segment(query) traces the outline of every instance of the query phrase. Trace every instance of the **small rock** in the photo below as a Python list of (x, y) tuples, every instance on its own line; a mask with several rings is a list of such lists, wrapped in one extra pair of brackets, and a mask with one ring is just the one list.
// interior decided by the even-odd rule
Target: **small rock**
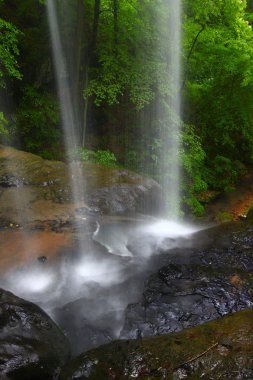
[(47, 257), (45, 256), (41, 256), (37, 258), (38, 261), (42, 263), (45, 263), (47, 261)]

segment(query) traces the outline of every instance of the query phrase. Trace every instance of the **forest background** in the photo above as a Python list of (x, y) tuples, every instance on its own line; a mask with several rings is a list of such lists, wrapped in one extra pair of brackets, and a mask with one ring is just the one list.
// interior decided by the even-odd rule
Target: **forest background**
[[(94, 161), (102, 164), (123, 166), (148, 175), (159, 181), (163, 173), (159, 171), (159, 149), (162, 143), (160, 131), (165, 121), (159, 119), (158, 102), (166, 109), (171, 93), (171, 81), (168, 75), (168, 53), (166, 37), (168, 27), (166, 1), (160, 0), (56, 0), (67, 61), (68, 73), (61, 73), (71, 77), (71, 95), (75, 109), (75, 116), (78, 132), (79, 147), (73, 154), (81, 159)], [(230, 190), (239, 178), (252, 169), (253, 155), (253, 3), (245, 0), (184, 0), (182, 11), (182, 33), (181, 136), (182, 142), (180, 150), (183, 179), (181, 186), (182, 209), (185, 213), (204, 214), (204, 204), (221, 192)], [(0, 0), (0, 142), (37, 154), (48, 159), (65, 159), (61, 126), (60, 109), (54, 77), (50, 37), (45, 4), (38, 0)]]

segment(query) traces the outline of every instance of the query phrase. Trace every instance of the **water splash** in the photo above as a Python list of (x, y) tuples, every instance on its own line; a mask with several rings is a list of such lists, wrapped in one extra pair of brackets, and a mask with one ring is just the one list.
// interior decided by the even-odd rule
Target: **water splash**
[(148, 258), (158, 253), (161, 247), (165, 250), (169, 250), (176, 247), (182, 243), (181, 239), (186, 239), (191, 238), (192, 234), (200, 230), (200, 226), (193, 226), (176, 222), (171, 220), (153, 218), (153, 221), (148, 220), (140, 223), (135, 222), (129, 223), (119, 221), (117, 225), (113, 223), (106, 223), (101, 225), (94, 236), (94, 240), (98, 242), (108, 249), (109, 252), (115, 255), (129, 258), (129, 260), (134, 261), (144, 257)]
[(184, 224), (178, 223), (174, 221), (164, 220), (159, 220), (149, 225), (145, 228), (145, 232), (148, 233), (152, 234), (154, 236), (167, 238), (165, 237), (179, 237), (188, 236), (199, 230), (199, 228), (198, 227), (188, 226)]

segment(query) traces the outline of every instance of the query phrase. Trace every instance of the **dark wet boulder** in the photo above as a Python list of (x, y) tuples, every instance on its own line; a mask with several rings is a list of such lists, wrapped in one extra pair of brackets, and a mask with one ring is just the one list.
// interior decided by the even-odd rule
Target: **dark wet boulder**
[(124, 339), (134, 339), (139, 335), (144, 337), (179, 331), (244, 309), (253, 308), (253, 263), (253, 248), (252, 229), (250, 225), (245, 225), (242, 230), (240, 225), (232, 224), (228, 226), (222, 226), (196, 234), (188, 245), (196, 246), (199, 242), (202, 233), (207, 247), (194, 249), (188, 247), (166, 251), (158, 257), (162, 267), (147, 279), (144, 290), (139, 302), (128, 305), (125, 312), (125, 322), (120, 336)]
[(124, 327), (121, 333), (121, 337), (126, 338), (136, 338), (136, 334), (140, 331), (143, 336), (152, 336), (177, 331), (203, 323), (237, 311), (253, 307), (253, 295), (252, 290), (253, 280), (239, 271), (235, 272), (224, 268), (213, 271), (208, 268), (193, 265), (185, 266), (178, 266), (178, 271), (176, 279), (174, 265), (170, 265), (161, 269), (157, 274), (152, 276), (147, 283), (143, 296), (143, 301), (139, 303), (129, 305), (126, 310)]
[[(96, 319), (96, 310), (90, 302), (84, 299), (80, 299), (70, 303), (54, 310), (54, 314), (58, 324), (65, 332), (70, 342), (72, 355), (76, 356), (83, 352), (111, 341), (116, 338), (110, 328), (107, 328), (104, 314), (101, 320)], [(93, 310), (94, 320), (85, 318), (86, 314), (90, 314)], [(88, 311), (85, 313), (85, 309)]]
[(92, 351), (87, 352), (72, 360), (63, 370), (60, 376), (60, 380), (81, 380), (88, 379), (92, 380), (145, 379), (155, 380), (156, 379), (177, 380), (186, 378), (210, 380), (223, 379), (251, 379), (253, 375), (252, 359), (253, 355), (253, 310), (247, 310), (190, 329), (186, 329), (178, 333), (167, 334), (157, 337), (126, 341), (116, 341)]
[(46, 313), (40, 308), (32, 303), (17, 297), (11, 293), (0, 288), (0, 379), (4, 378), (22, 380), (53, 380), (58, 374), (61, 367), (65, 364), (69, 357), (69, 345), (67, 340), (63, 333)]
[[(124, 169), (116, 168), (104, 168), (101, 166), (93, 166), (91, 171), (93, 174), (93, 178), (89, 183), (87, 180), (88, 192), (88, 203), (94, 207), (98, 208), (103, 214), (116, 215), (126, 215), (140, 213), (157, 215), (164, 213), (164, 203), (162, 199), (162, 194), (161, 189), (157, 182), (152, 179)], [(88, 167), (87, 165), (85, 169), (86, 176)]]

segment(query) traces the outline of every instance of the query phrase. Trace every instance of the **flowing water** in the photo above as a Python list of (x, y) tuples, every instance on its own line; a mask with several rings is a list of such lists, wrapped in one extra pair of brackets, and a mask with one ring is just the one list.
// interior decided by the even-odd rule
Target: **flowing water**
[[(85, 183), (82, 171), (82, 165), (77, 161), (72, 161), (72, 158), (80, 144), (79, 137), (79, 124), (77, 120), (75, 109), (79, 105), (73, 104), (73, 98), (71, 90), (71, 79), (69, 65), (67, 65), (67, 52), (64, 50), (59, 25), (57, 14), (56, 3), (54, 0), (47, 0), (46, 4), (47, 8), (49, 26), (52, 45), (52, 53), (54, 61), (54, 65), (60, 103), (61, 115), (66, 155), (69, 162), (69, 177), (71, 190), (72, 200), (75, 205), (76, 211), (86, 207), (85, 200)], [(80, 252), (84, 252), (87, 248), (87, 243), (85, 244), (81, 238), (78, 243)], [(83, 234), (85, 234), (85, 222), (80, 226), (83, 230)], [(80, 213), (77, 211), (76, 219), (80, 219)]]
[(158, 162), (158, 171), (161, 178), (161, 183), (167, 205), (167, 213), (169, 218), (174, 220), (179, 218), (180, 202), (180, 160), (179, 156), (180, 144), (180, 120), (181, 100), (180, 96), (181, 76), (181, 0), (168, 0), (166, 3), (165, 22), (168, 27), (163, 27), (160, 33), (160, 44), (159, 49), (164, 58), (167, 69), (167, 76), (164, 80), (169, 89), (169, 94), (160, 95), (157, 104), (157, 119), (159, 123), (160, 152)]
[[(80, 141), (78, 141), (79, 132), (74, 110), (76, 106), (72, 101), (71, 90), (71, 79), (66, 59), (66, 55), (63, 48), (62, 39), (60, 32), (56, 9), (55, 2), (54, 0), (47, 0), (46, 4), (47, 6), (49, 26), (52, 45), (52, 51), (54, 62), (55, 72), (59, 96), (62, 122), (65, 146), (65, 153), (70, 163), (72, 157), (78, 146), (80, 146)], [(84, 200), (85, 192), (84, 185), (84, 180), (81, 168), (78, 162), (72, 162), (70, 166), (70, 171), (69, 175), (73, 201), (76, 205), (80, 205)]]

